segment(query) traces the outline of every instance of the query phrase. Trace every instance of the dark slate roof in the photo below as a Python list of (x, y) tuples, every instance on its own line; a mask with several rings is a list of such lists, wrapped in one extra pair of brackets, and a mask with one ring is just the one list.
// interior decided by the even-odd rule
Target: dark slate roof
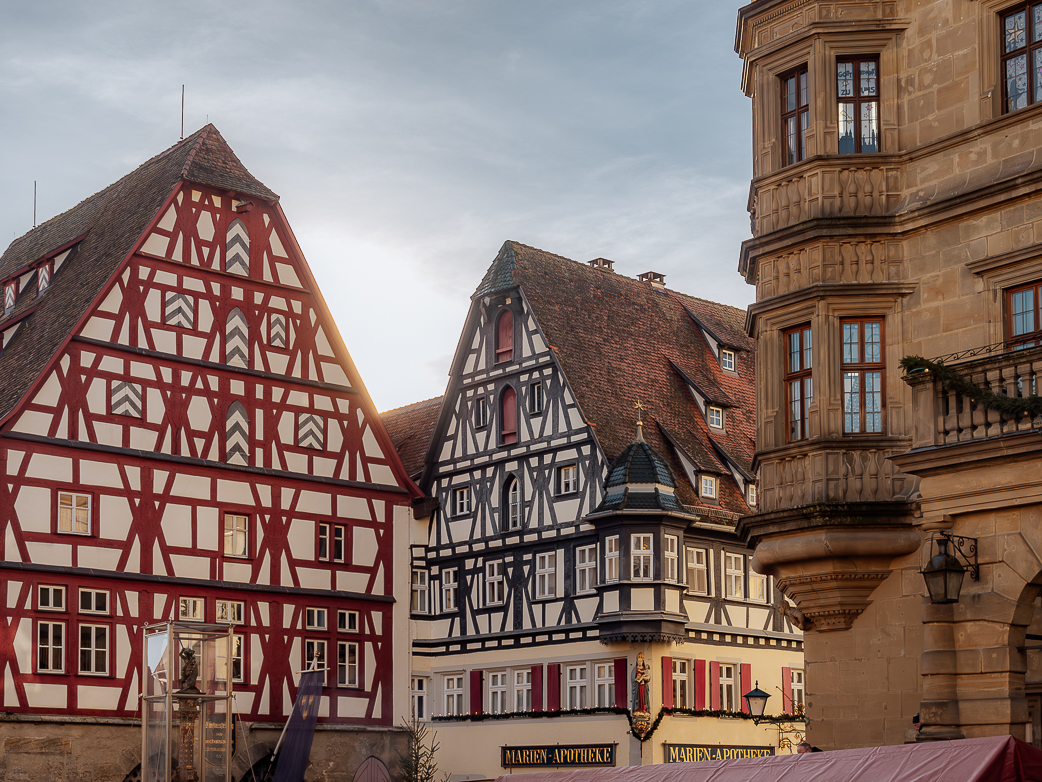
[(641, 511), (668, 512), (684, 514), (690, 514), (689, 510), (680, 503), (675, 494), (665, 493), (658, 489), (648, 492), (638, 492), (626, 487), (624, 491), (604, 496), (599, 506), (595, 509), (594, 514), (609, 513), (617, 513), (627, 511)]
[(438, 397), (387, 411), (381, 414), (381, 419), (394, 446), (410, 477), (416, 478), (423, 470), (425, 456), (438, 419), (442, 397)]
[(605, 489), (628, 484), (661, 484), (676, 489), (677, 483), (671, 469), (662, 457), (638, 434), (638, 439), (625, 449), (610, 467), (604, 486)]
[(9, 414), (64, 343), (103, 288), (133, 248), (181, 179), (271, 201), (279, 198), (247, 171), (212, 123), (148, 161), (123, 178), (64, 213), (53, 218), (13, 242), (0, 258), (0, 284), (75, 238), (83, 236), (44, 294), (37, 295), (35, 278), (20, 294), (15, 311), (5, 317), (0, 314), (0, 329), (35, 306), (12, 341), (0, 355), (0, 421)]

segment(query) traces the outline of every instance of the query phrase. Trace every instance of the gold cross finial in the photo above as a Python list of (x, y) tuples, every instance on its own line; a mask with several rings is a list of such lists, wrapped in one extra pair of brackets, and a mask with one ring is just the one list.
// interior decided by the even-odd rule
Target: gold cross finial
[(642, 414), (645, 409), (644, 405), (638, 400), (633, 407), (637, 410), (637, 423), (642, 425)]

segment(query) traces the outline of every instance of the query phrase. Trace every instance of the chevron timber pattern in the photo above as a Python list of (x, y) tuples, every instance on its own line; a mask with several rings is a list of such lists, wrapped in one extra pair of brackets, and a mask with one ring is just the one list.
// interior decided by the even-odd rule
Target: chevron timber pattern
[(168, 325), (192, 329), (194, 322), (194, 297), (180, 293), (171, 291), (165, 293), (164, 308), (164, 323)]
[(5, 287), (4, 298), (4, 308), (5, 314), (9, 313), (14, 308), (16, 299), (16, 283), (12, 282)]
[(225, 264), (225, 271), (245, 276), (249, 276), (249, 236), (245, 226), (241, 220), (235, 219), (229, 226), (227, 233)]
[(248, 326), (245, 315), (239, 308), (235, 308), (229, 313), (226, 323), (225, 364), (247, 368), (249, 364), (249, 341)]
[(244, 466), (248, 465), (249, 430), (247, 413), (244, 406), (239, 402), (233, 402), (228, 409), (226, 420), (226, 463)]
[(324, 437), (324, 418), (314, 414), (302, 413), (298, 415), (298, 446), (307, 448), (322, 449)]
[(37, 280), (38, 288), (38, 294), (44, 293), (49, 286), (51, 274), (51, 268), (49, 263), (46, 263), (39, 267)]
[(286, 319), (284, 315), (278, 314), (271, 314), (269, 321), (269, 344), (273, 347), (286, 348)]
[(142, 390), (140, 385), (124, 381), (112, 381), (110, 406), (112, 414), (129, 416), (141, 418), (142, 414)]

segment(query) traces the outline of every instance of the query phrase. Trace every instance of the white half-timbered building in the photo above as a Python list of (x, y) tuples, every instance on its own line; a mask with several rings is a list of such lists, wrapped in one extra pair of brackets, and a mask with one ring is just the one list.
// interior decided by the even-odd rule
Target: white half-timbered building
[[(412, 552), (413, 714), (436, 720), (444, 771), (491, 776), (505, 772), (502, 746), (618, 744), (617, 766), (668, 761), (668, 745), (779, 746), (779, 732), (726, 714), (745, 710), (741, 696), (755, 685), (774, 694), (767, 711), (792, 714), (802, 700), (802, 641), (773, 582), (752, 569), (751, 553), (735, 536), (736, 519), (756, 506), (753, 472), (754, 358), (742, 311), (671, 291), (657, 273), (625, 278), (605, 258), (582, 264), (513, 242), (506, 242), (473, 296), (444, 397), (383, 414), (393, 441), (433, 507), (428, 524), (417, 528)], [(651, 667), (651, 717), (663, 716), (644, 746), (631, 735), (624, 711), (634, 709), (633, 674), (639, 652)], [(643, 427), (638, 427), (637, 401), (643, 406)]]
[[(222, 669), (234, 682), (236, 712), (241, 722), (280, 729), (292, 707), (298, 673), (318, 652), (328, 669), (321, 706), (320, 731), (315, 758), (327, 751), (329, 736), (351, 737), (351, 727), (394, 726), (406, 708), (407, 692), (394, 689), (409, 628), (394, 619), (395, 524), (407, 531), (408, 504), (418, 493), (391, 445), (274, 194), (248, 172), (211, 124), (90, 198), (13, 242), (0, 259), (4, 306), (0, 324), (0, 731), (20, 738), (0, 760), (9, 775), (20, 769), (35, 779), (32, 763), (63, 764), (93, 778), (120, 779), (141, 760), (139, 728), (143, 626), (168, 619), (234, 625), (233, 657)], [(278, 735), (259, 733), (238, 744), (237, 769), (264, 755)], [(393, 757), (386, 744), (374, 750), (371, 736), (366, 753)], [(349, 775), (350, 750), (339, 754)]]

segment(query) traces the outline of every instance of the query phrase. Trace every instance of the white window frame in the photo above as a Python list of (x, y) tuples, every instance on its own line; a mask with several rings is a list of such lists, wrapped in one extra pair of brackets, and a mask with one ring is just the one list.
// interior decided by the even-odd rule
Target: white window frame
[(720, 676), (719, 680), (720, 692), (720, 704), (722, 710), (736, 712), (740, 711), (740, 706), (737, 699), (739, 686), (737, 680), (738, 665), (733, 663), (720, 663)]
[(578, 492), (578, 469), (576, 464), (570, 465), (564, 465), (558, 468), (558, 495), (566, 495)]
[(514, 710), (516, 713), (532, 711), (532, 693), (531, 668), (526, 669), (516, 670), (513, 673), (513, 694)]
[(486, 606), (497, 606), (505, 603), (505, 566), (503, 560), (493, 560), (485, 563), (485, 598)]
[(741, 600), (745, 599), (745, 555), (728, 552), (723, 552), (725, 596), (728, 599)]
[(445, 675), (443, 679), (444, 707), (445, 716), (461, 715), (465, 714), (464, 705), (464, 678), (463, 674)]
[[(109, 615), (110, 611), (110, 594), (109, 590), (101, 590), (84, 588), (80, 588), (79, 595), (78, 609), (80, 614), (103, 615)], [(87, 605), (85, 608), (84, 601), (85, 597), (87, 600)]]
[(709, 553), (706, 548), (694, 547), (686, 547), (686, 566), (688, 591), (696, 594), (709, 595)]
[(247, 558), (249, 550), (249, 516), (244, 514), (225, 512), (223, 523), (223, 552), (225, 557), (240, 558)]
[(736, 355), (734, 351), (726, 349), (721, 349), (720, 360), (721, 368), (727, 371), (735, 372), (736, 360)]
[(652, 581), (654, 574), (653, 566), (654, 550), (654, 537), (652, 533), (633, 533), (631, 537), (631, 581)]
[(485, 428), (488, 424), (488, 404), (484, 395), (480, 395), (475, 398), (474, 407), (474, 424), (475, 428)]
[(328, 682), (328, 671), (329, 663), (327, 653), (327, 641), (323, 639), (305, 639), (304, 646), (304, 656), (305, 654), (304, 666), (305, 670), (311, 667), (316, 650), (319, 654), (319, 660), (317, 666), (320, 669), (327, 669), (322, 678), (323, 686)]
[(679, 583), (679, 556), (678, 552), (679, 544), (679, 540), (677, 536), (671, 535), (664, 535), (664, 580), (670, 582)]
[(722, 407), (710, 406), (708, 408), (707, 416), (708, 424), (711, 428), (721, 430), (724, 428), (724, 415)]
[(337, 685), (343, 687), (359, 687), (360, 657), (360, 646), (358, 642), (348, 641), (339, 641), (338, 646), (337, 671)]
[(533, 381), (529, 387), (529, 411), (531, 415), (538, 415), (542, 414), (544, 407), (544, 400), (543, 385), (542, 381)]
[(204, 598), (198, 597), (183, 596), (179, 598), (178, 609), (178, 615), (179, 621), (191, 621), (200, 622), (205, 621), (205, 603)]
[(700, 481), (701, 492), (700, 496), (707, 499), (717, 499), (717, 479), (715, 476), (702, 474)]
[(419, 721), (425, 721), (428, 717), (427, 710), (429, 687), (429, 679), (426, 677), (411, 677), (411, 708), (412, 718)]
[(245, 610), (245, 604), (241, 601), (234, 601), (218, 599), (215, 603), (215, 622), (220, 624), (237, 625), (244, 624)]
[(576, 594), (581, 594), (594, 592), (596, 587), (596, 569), (597, 549), (596, 545), (592, 544), (575, 548), (576, 560)]
[[(245, 683), (244, 672), (245, 668), (244, 659), (245, 637), (240, 634), (232, 634), (231, 639), (231, 655), (232, 681), (236, 683)], [(219, 681), (227, 681), (227, 663), (223, 658), (223, 644), (218, 643), (217, 648), (215, 679)]]
[(536, 599), (548, 599), (556, 597), (556, 551), (536, 553)]
[(454, 488), (454, 515), (459, 516), (465, 515), (471, 513), (471, 489), (469, 486)]
[(615, 687), (614, 664), (610, 662), (595, 663), (596, 706), (601, 708), (608, 707), (613, 707), (615, 704)]
[(582, 709), (587, 708), (588, 680), (588, 668), (586, 664), (566, 666), (567, 704), (567, 709)]
[(506, 671), (493, 671), (488, 674), (489, 682), (488, 687), (489, 701), (488, 714), (503, 714), (508, 712), (508, 680)]
[(410, 607), (411, 613), (420, 614), (429, 614), (429, 575), (426, 570), (418, 569), (412, 569), (411, 594), (411, 600)]
[(58, 521), (57, 530), (59, 534), (91, 535), (92, 529), (92, 517), (93, 499), (92, 494), (58, 490)]
[(790, 669), (790, 680), (792, 696), (792, 703), (788, 706), (790, 713), (795, 713), (799, 705), (805, 706), (806, 702), (804, 669)]
[(689, 700), (688, 694), (689, 686), (689, 665), (686, 659), (672, 658), (672, 682), (673, 708), (688, 708)]
[[(66, 589), (64, 586), (52, 585), (37, 585), (37, 608), (39, 611), (54, 612), (65, 612), (67, 607), (66, 596)], [(60, 597), (60, 605), (55, 603), (55, 597)]]
[(360, 617), (358, 611), (338, 609), (338, 632), (344, 632), (355, 633), (359, 632), (360, 622)]
[(620, 535), (608, 536), (605, 540), (605, 583), (617, 583), (619, 579), (620, 549)]
[(755, 484), (749, 484), (747, 487), (747, 503), (750, 508), (756, 508), (758, 500), (757, 493), (757, 488)]
[(518, 530), (522, 528), (522, 513), (520, 487), (520, 481), (513, 475), (508, 482), (506, 487), (507, 521), (507, 530)]
[(457, 611), (459, 607), (458, 602), (458, 593), (459, 585), (458, 580), (459, 572), (458, 568), (449, 568), (441, 570), (441, 611), (445, 613)]
[[(67, 641), (66, 622), (38, 621), (36, 631), (36, 672), (41, 673), (65, 673), (65, 646)], [(42, 661), (43, 654), (46, 649), (47, 661), (45, 665)], [(55, 631), (58, 627), (57, 638)]]
[(767, 576), (757, 573), (752, 567), (752, 557), (749, 557), (749, 562), (747, 563), (748, 581), (748, 598), (751, 602), (762, 603), (764, 604), (769, 602), (769, 584)]
[(344, 526), (338, 524), (320, 523), (317, 559), (321, 561), (329, 561), (341, 563), (345, 562), (345, 544), (346, 534)]
[(306, 607), (305, 612), (305, 629), (323, 631), (328, 630), (328, 609), (323, 607)]

